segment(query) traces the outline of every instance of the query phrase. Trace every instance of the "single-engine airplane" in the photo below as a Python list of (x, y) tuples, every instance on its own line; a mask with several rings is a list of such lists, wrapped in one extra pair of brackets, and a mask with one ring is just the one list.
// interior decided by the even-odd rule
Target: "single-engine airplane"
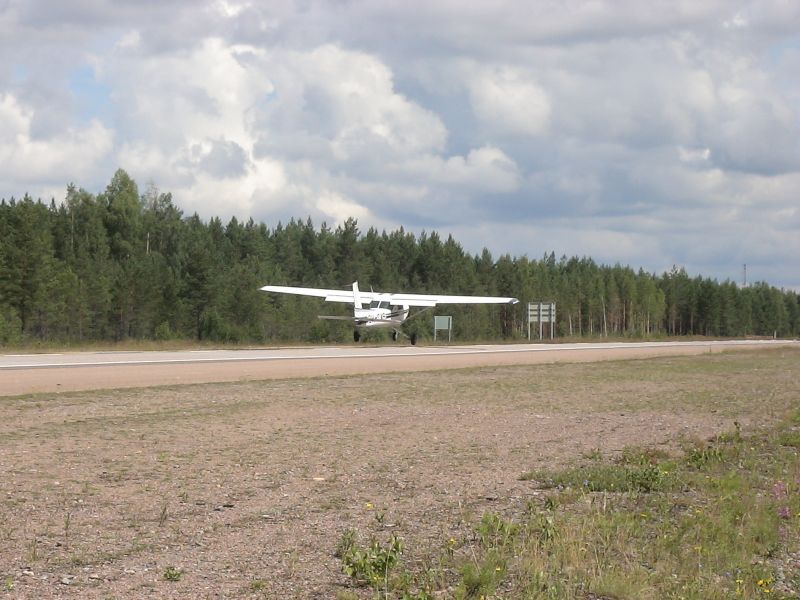
[[(269, 292), (319, 297), (329, 302), (340, 302), (353, 304), (354, 308), (353, 316), (331, 316), (319, 315), (321, 319), (350, 321), (354, 326), (354, 341), (358, 342), (361, 337), (359, 328), (391, 328), (393, 332), (393, 340), (397, 340), (400, 334), (400, 327), (409, 317), (410, 307), (424, 307), (422, 311), (416, 312), (413, 317), (440, 304), (516, 304), (519, 300), (509, 297), (437, 295), (429, 294), (420, 294), (363, 292), (359, 290), (358, 282), (353, 282), (351, 290), (343, 290), (265, 285), (260, 290)], [(413, 332), (409, 337), (412, 345), (417, 343), (417, 335)], [(369, 308), (363, 308), (364, 303), (369, 303)]]

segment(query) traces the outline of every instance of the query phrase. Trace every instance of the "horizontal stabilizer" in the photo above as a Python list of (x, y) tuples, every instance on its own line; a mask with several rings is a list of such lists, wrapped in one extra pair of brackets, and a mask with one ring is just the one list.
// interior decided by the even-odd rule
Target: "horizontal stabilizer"
[(359, 320), (355, 317), (351, 316), (334, 316), (318, 315), (319, 319), (327, 320), (331, 320), (346, 321), (353, 322)]

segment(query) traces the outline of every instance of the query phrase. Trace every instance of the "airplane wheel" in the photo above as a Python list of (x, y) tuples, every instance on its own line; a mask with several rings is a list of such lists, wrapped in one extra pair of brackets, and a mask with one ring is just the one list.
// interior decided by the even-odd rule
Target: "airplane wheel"
[(392, 338), (395, 343), (398, 339), (399, 335), (397, 331), (393, 331), (392, 334)]
[(355, 343), (359, 342), (361, 337), (360, 333), (358, 330), (354, 330), (353, 337)]
[(410, 336), (410, 341), (411, 345), (416, 345), (417, 341), (417, 335), (416, 333), (412, 333)]

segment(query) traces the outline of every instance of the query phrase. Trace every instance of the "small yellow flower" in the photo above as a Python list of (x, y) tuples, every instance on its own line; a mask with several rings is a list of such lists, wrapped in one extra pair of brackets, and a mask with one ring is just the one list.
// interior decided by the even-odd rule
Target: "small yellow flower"
[(366, 509), (368, 510), (372, 510), (374, 507), (373, 503), (369, 502), (367, 502), (366, 505)]

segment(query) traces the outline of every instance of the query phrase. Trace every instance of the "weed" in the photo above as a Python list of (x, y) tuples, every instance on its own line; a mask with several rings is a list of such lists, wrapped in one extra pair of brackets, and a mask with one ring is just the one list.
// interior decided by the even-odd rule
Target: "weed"
[(550, 515), (539, 515), (538, 519), (533, 528), (537, 532), (540, 545), (545, 545), (555, 540), (557, 532), (557, 530), (554, 517)]
[(746, 437), (739, 428), (708, 443), (687, 446), (684, 458), (671, 460), (659, 450), (628, 447), (614, 463), (599, 463), (557, 472), (531, 472), (524, 475), (546, 488), (560, 488), (557, 494), (525, 504), (522, 521), (518, 522), (487, 512), (475, 526), (475, 541), (470, 554), (442, 551), (455, 566), (458, 580), (440, 584), (439, 588), (460, 599), (500, 596), (512, 598), (560, 599), (565, 598), (684, 598), (688, 600), (720, 600), (729, 598), (798, 597), (800, 577), (782, 567), (796, 551), (800, 505), (797, 485), (786, 473), (800, 473), (800, 459), (794, 446), (780, 443), (790, 439), (784, 427)]
[(510, 546), (519, 531), (519, 526), (512, 522), (495, 513), (485, 513), (477, 529), (477, 531), (481, 545), (485, 548), (504, 548)]
[(800, 431), (789, 431), (782, 433), (777, 437), (776, 441), (779, 445), (789, 447), (800, 448)]
[(734, 421), (734, 431), (730, 432), (725, 432), (718, 435), (715, 439), (720, 443), (737, 444), (742, 441), (742, 437), (741, 426), (738, 421)]
[(71, 514), (68, 510), (65, 515), (64, 524), (64, 534), (65, 542), (67, 539), (68, 541), (71, 522)]
[(606, 464), (600, 464), (566, 470), (562, 472), (547, 474), (535, 474), (525, 475), (525, 479), (536, 479), (543, 488), (579, 488), (589, 492), (642, 492), (646, 493), (663, 490), (672, 485), (668, 474), (657, 465), (633, 466)]
[(334, 556), (341, 559), (353, 548), (356, 546), (357, 540), (357, 533), (355, 529), (349, 528), (344, 531), (335, 551)]
[(597, 461), (602, 459), (602, 451), (598, 448), (594, 448), (589, 451), (583, 454), (582, 453), (582, 458), (589, 460), (593, 460)]
[(461, 571), (461, 581), (455, 592), (455, 598), (461, 600), (484, 598), (492, 595), (505, 572), (505, 564), (500, 554), (496, 552), (490, 552), (479, 562), (471, 562), (464, 565)]
[(38, 551), (37, 547), (39, 543), (34, 535), (31, 542), (29, 556), (29, 560), (34, 563), (38, 558)]
[(366, 548), (360, 548), (355, 540), (342, 557), (343, 571), (360, 585), (368, 585), (377, 590), (388, 586), (390, 570), (394, 567), (403, 551), (403, 542), (393, 534), (388, 543), (385, 547), (375, 540)]
[(179, 581), (183, 577), (184, 571), (173, 566), (169, 566), (165, 568), (163, 574), (163, 578), (168, 581), (175, 582)]
[(721, 448), (717, 446), (703, 446), (690, 449), (686, 457), (687, 463), (698, 470), (702, 470), (708, 467), (710, 464), (719, 462), (723, 460), (723, 452)]
[(400, 600), (434, 600), (434, 596), (430, 593), (424, 590), (421, 590), (416, 592), (403, 592)]
[(160, 512), (159, 518), (158, 522), (160, 527), (163, 527), (167, 520), (168, 514), (168, 503), (164, 503)]
[(267, 582), (260, 579), (256, 579), (250, 582), (250, 590), (256, 592), (265, 590), (267, 587)]
[(623, 450), (617, 462), (624, 465), (630, 465), (644, 467), (652, 465), (656, 465), (670, 457), (665, 451), (655, 448), (645, 448), (637, 446), (626, 446)]

